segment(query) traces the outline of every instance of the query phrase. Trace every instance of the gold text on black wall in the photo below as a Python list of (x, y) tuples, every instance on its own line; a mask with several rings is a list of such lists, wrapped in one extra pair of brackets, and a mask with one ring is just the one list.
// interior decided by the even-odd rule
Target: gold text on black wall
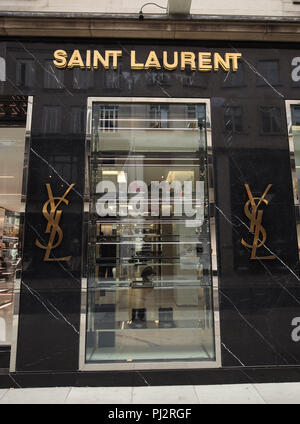
[[(236, 72), (238, 69), (238, 62), (242, 55), (241, 53), (227, 52), (222, 54), (217, 52), (204, 51), (200, 52), (186, 51), (172, 51), (174, 52), (163, 51), (162, 54), (152, 50), (143, 58), (134, 50), (130, 50), (130, 69), (133, 70), (163, 69), (167, 71), (173, 71), (178, 69), (182, 71), (186, 69), (193, 71), (206, 72), (222, 70), (226, 72)], [(122, 50), (106, 50), (99, 52), (99, 50), (89, 50), (81, 51), (76, 49), (71, 52), (62, 49), (58, 49), (53, 52), (54, 58), (53, 63), (57, 69), (68, 69), (79, 68), (88, 70), (105, 69), (117, 69), (122, 55)]]
[(245, 203), (244, 207), (244, 211), (250, 222), (249, 232), (254, 235), (253, 243), (249, 244), (242, 239), (241, 244), (251, 249), (251, 255), (250, 259), (275, 259), (275, 255), (263, 256), (257, 256), (256, 252), (259, 248), (263, 246), (267, 238), (266, 230), (262, 225), (263, 210), (258, 208), (263, 201), (266, 206), (269, 202), (265, 198), (270, 189), (273, 184), (269, 184), (261, 197), (253, 197), (253, 195), (248, 184), (244, 184), (248, 195), (249, 200)]
[(59, 225), (61, 218), (62, 214), (62, 210), (58, 209), (59, 205), (63, 202), (68, 206), (69, 202), (66, 197), (75, 184), (71, 184), (65, 192), (62, 197), (54, 197), (52, 192), (51, 185), (48, 183), (46, 186), (49, 199), (44, 203), (43, 207), (42, 212), (45, 218), (48, 222), (45, 232), (46, 234), (50, 234), (48, 245), (44, 246), (36, 239), (35, 245), (40, 248), (45, 250), (44, 261), (69, 261), (71, 258), (71, 256), (61, 257), (60, 258), (52, 257), (50, 259), (50, 254), (52, 250), (56, 248), (62, 243), (63, 237), (63, 232)]

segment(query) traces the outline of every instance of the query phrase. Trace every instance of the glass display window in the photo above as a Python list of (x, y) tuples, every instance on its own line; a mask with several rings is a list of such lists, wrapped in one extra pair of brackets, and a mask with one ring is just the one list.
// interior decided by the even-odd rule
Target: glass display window
[(21, 215), (23, 196), (22, 200), (24, 173), (25, 143), (26, 137), (26, 122), (28, 101), (27, 97), (21, 96), (4, 96), (0, 98), (0, 345), (12, 345), (12, 329), (14, 298), (14, 290), (18, 274), (21, 270), (22, 242), (22, 219)]
[(298, 254), (300, 259), (300, 201), (299, 203), (300, 195), (299, 191), (300, 187), (300, 101), (286, 101), (286, 107), (287, 121), (289, 140), (290, 157), (294, 199), (294, 207), (296, 219), (296, 223), (298, 244)]
[(148, 102), (111, 102), (92, 101), (91, 136), (87, 167), (88, 171), (89, 203), (87, 263), (87, 302), (85, 325), (85, 363), (92, 364), (192, 361), (217, 364), (215, 308), (218, 301), (213, 297), (212, 242), (209, 195), (209, 165), (207, 148), (208, 106), (205, 102)]

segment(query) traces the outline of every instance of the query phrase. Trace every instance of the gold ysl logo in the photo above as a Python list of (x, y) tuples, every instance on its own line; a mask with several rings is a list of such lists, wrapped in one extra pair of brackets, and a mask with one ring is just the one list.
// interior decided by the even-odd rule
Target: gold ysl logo
[[(47, 246), (44, 246), (36, 239), (35, 245), (40, 248), (46, 250), (44, 258), (44, 261), (68, 261), (72, 258), (70, 256), (58, 258), (50, 258), (51, 250), (57, 248), (61, 243), (63, 239), (63, 233), (59, 225), (62, 213), (62, 210), (58, 210), (59, 205), (63, 202), (68, 206), (69, 202), (66, 197), (75, 184), (71, 184), (62, 197), (53, 197), (52, 189), (50, 184), (46, 184), (49, 199), (44, 203), (42, 212), (45, 218), (48, 222), (45, 233), (50, 235), (49, 241)], [(55, 242), (56, 234), (57, 236), (57, 241)], [(50, 204), (50, 210), (48, 209)]]
[(263, 210), (258, 209), (261, 203), (263, 202), (268, 206), (268, 202), (265, 197), (273, 184), (269, 184), (261, 197), (253, 197), (249, 185), (245, 183), (245, 186), (249, 199), (244, 205), (244, 209), (245, 215), (249, 218), (250, 222), (250, 226), (249, 230), (254, 236), (253, 244), (251, 245), (247, 243), (242, 238), (241, 243), (245, 246), (252, 249), (251, 255), (250, 259), (273, 259), (276, 257), (274, 255), (266, 256), (256, 256), (257, 249), (263, 246), (267, 238), (266, 231), (260, 222), (262, 222)]

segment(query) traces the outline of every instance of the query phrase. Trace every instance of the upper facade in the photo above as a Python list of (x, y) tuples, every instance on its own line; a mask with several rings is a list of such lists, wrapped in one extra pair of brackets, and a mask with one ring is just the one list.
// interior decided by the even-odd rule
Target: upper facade
[(300, 0), (190, 0), (158, 0), (151, 2), (144, 0), (109, 0), (105, 1), (93, 0), (26, 0), (0, 0), (0, 36), (45, 37), (72, 37), (152, 39), (215, 40), (300, 42)]
[[(184, 13), (184, 10), (189, 10), (190, 15), (208, 15), (241, 16), (272, 16), (276, 17), (285, 16), (300, 16), (300, 1), (286, 0), (225, 0), (158, 0), (156, 5), (152, 2), (143, 8), (144, 14), (167, 14), (166, 9), (162, 9), (157, 6), (168, 8), (173, 12)], [(139, 12), (140, 8), (148, 2), (144, 0), (108, 0), (104, 1), (94, 0), (85, 0), (84, 2), (80, 0), (42, 0), (1, 0), (0, 11), (21, 12), (48, 12), (71, 13), (123, 14), (135, 14)]]

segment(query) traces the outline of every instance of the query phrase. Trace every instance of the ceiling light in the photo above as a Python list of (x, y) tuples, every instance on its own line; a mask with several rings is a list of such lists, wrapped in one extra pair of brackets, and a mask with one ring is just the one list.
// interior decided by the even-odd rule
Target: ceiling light
[(105, 170), (101, 172), (103, 173), (101, 174), (106, 175), (118, 175), (118, 171), (110, 170)]

